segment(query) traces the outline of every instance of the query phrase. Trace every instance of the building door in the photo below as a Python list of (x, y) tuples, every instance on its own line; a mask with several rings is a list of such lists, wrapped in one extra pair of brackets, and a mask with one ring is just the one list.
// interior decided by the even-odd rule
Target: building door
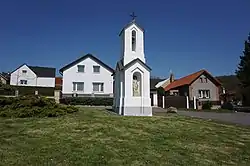
[(159, 94), (157, 95), (158, 103), (158, 107), (162, 107), (163, 109), (163, 95)]
[(151, 102), (151, 106), (155, 105), (154, 104), (154, 98), (152, 93), (150, 93)]

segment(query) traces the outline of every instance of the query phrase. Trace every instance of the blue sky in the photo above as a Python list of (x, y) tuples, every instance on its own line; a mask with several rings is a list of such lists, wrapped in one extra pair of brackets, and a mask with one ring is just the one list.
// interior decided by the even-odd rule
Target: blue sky
[(55, 67), (59, 69), (68, 63), (85, 54), (91, 53), (112, 67), (115, 67), (116, 62), (120, 56), (120, 39), (118, 35), (120, 31), (131, 19), (128, 15), (134, 10), (137, 16), (137, 23), (145, 29), (145, 54), (147, 63), (152, 69), (152, 75), (156, 76), (165, 77), (169, 76), (169, 71), (172, 70), (177, 78), (202, 69), (206, 69), (214, 75), (224, 75), (233, 74), (236, 68), (243, 49), (243, 44), (250, 30), (249, 12), (250, 0), (212, 0), (208, 1), (194, 0), (177, 0), (173, 1), (167, 0), (156, 0), (152, 1), (132, 0), (123, 1), (117, 0), (93, 0), (89, 1), (83, 0), (10, 0), (6, 1), (2, 0), (0, 4), (0, 71), (12, 71), (21, 64), (26, 63), (30, 65)]

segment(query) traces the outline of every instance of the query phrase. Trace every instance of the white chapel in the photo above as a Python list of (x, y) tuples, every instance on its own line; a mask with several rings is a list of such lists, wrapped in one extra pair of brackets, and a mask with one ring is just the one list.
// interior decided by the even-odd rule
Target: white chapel
[(152, 116), (152, 111), (150, 95), (150, 73), (151, 69), (146, 63), (144, 52), (144, 30), (136, 23), (134, 14), (132, 14), (133, 20), (123, 28), (119, 35), (121, 39), (121, 56), (119, 60), (116, 65), (114, 76), (114, 100), (113, 109), (121, 115), (128, 116)]

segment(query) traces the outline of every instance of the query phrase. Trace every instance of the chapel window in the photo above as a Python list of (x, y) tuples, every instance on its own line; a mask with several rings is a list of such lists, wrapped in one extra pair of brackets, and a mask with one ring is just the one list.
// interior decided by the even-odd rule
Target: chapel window
[(134, 29), (132, 32), (132, 51), (136, 51), (136, 32)]

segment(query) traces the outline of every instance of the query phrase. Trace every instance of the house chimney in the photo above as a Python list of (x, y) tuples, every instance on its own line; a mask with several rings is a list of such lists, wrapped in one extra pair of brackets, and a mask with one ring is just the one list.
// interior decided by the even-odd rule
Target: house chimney
[(170, 82), (171, 84), (174, 80), (174, 76), (171, 70), (170, 73)]

